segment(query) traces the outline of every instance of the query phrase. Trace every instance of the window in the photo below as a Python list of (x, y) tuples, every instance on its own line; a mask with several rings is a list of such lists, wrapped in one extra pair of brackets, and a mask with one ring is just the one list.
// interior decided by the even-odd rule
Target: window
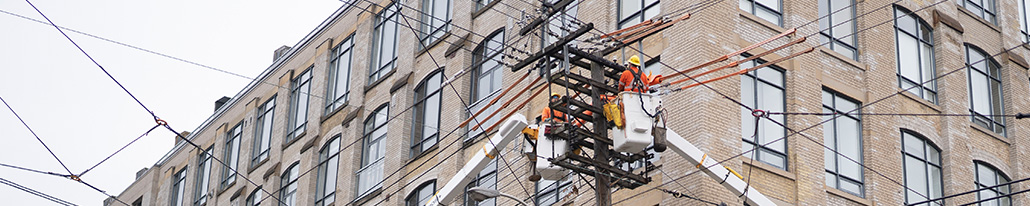
[(660, 10), (660, 0), (619, 0), (619, 28), (626, 28), (653, 18), (659, 14)]
[(184, 167), (172, 177), (172, 183), (170, 191), (172, 192), (169, 199), (171, 201), (169, 205), (174, 206), (184, 206), (185, 186), (185, 182), (187, 173), (187, 169)]
[[(977, 189), (985, 188), (1007, 183), (1011, 180), (1008, 177), (996, 168), (983, 162), (975, 161), (976, 169), (975, 168), (976, 175), (975, 183)], [(1002, 198), (982, 202), (978, 205), (1011, 205), (1011, 198), (1006, 195), (1010, 195), (1010, 185), (1003, 186), (997, 187), (990, 189), (980, 190), (977, 194), (977, 201), (1000, 196), (1006, 196)]]
[(210, 183), (210, 177), (212, 148), (210, 147), (198, 155), (198, 161), (197, 174), (194, 194), (194, 206), (205, 205), (209, 196), (208, 192)]
[[(497, 160), (493, 159), (484, 169), (480, 171), (476, 178), (470, 182), (467, 186), (464, 191), (467, 191), (473, 187), (479, 187), (491, 189), (497, 189), (497, 173), (496, 175), (497, 167)], [(496, 206), (496, 199), (494, 198), (484, 200), (479, 202), (475, 202), (471, 197), (469, 197), (467, 192), (465, 194), (465, 206)]]
[(747, 12), (755, 15), (765, 20), (777, 25), (781, 25), (781, 15), (782, 17), (781, 9), (780, 0), (739, 0), (739, 8)]
[(338, 135), (328, 142), (319, 153), (319, 160), (318, 179), (316, 189), (316, 205), (331, 205), (334, 203), (337, 180), (339, 160), (338, 156), (340, 151), (339, 145), (340, 135)]
[(973, 115), (972, 120), (975, 123), (991, 130), (998, 134), (1005, 135), (1004, 117), (994, 115), (1005, 115), (1003, 110), (1002, 91), (1000, 80), (1000, 65), (992, 59), (986, 53), (979, 49), (972, 46), (967, 45), (966, 50), (967, 57), (966, 66), (968, 68), (970, 100), (970, 111)]
[(820, 42), (827, 45), (831, 49), (842, 55), (852, 59), (857, 59), (857, 43), (854, 35), (856, 30), (855, 22), (853, 19), (855, 15), (854, 0), (819, 0), (818, 12), (820, 17), (827, 17), (819, 19), (820, 31)]
[(273, 96), (259, 107), (258, 111), (256, 130), (254, 137), (255, 137), (252, 155), (251, 167), (267, 159), (269, 154), (271, 137), (272, 133), (275, 102), (275, 96)]
[(896, 48), (897, 54), (899, 87), (905, 89), (914, 94), (933, 103), (936, 103), (936, 88), (934, 54), (933, 46), (932, 29), (926, 22), (914, 14), (900, 7), (895, 7), (895, 14)]
[(498, 0), (473, 0), (475, 5), (474, 13), (475, 12), (477, 12), (483, 9), (492, 2)]
[(988, 22), (992, 24), (997, 24), (995, 17), (997, 12), (995, 8), (995, 0), (962, 0), (963, 4), (965, 8), (976, 15), (981, 17)]
[(338, 108), (342, 107), (346, 103), (348, 99), (350, 79), (351, 65), (353, 42), (353, 35), (347, 38), (332, 50), (332, 54), (329, 66), (327, 93), (325, 113), (327, 115), (333, 112)]
[[(834, 150), (824, 149), (824, 166), (826, 173), (826, 185), (854, 194), (860, 197), (864, 197), (863, 174), (865, 169), (860, 165), (863, 161), (862, 157), (862, 129), (860, 116), (855, 115), (860, 104), (835, 92), (822, 90), (823, 113), (841, 114), (840, 117), (835, 118), (823, 125), (824, 139), (824, 144)], [(823, 116), (824, 121), (831, 119), (831, 116)], [(858, 161), (858, 163), (852, 161), (847, 158)], [(841, 154), (835, 154), (835, 150)]]
[(414, 157), (429, 149), (437, 143), (439, 134), (441, 107), (441, 88), (443, 72), (441, 70), (429, 75), (422, 83), (416, 87), (414, 97), (415, 105), (413, 113), (413, 127), (410, 157)]
[(537, 205), (542, 206), (549, 206), (559, 202), (566, 196), (569, 195), (572, 189), (571, 185), (574, 180), (571, 175), (567, 175), (560, 180), (555, 181), (551, 180), (546, 180), (542, 179), (536, 182), (536, 201)]
[(395, 6), (396, 2), (386, 6), (376, 17), (372, 53), (372, 61), (369, 76), (368, 84), (373, 84), (393, 70), (395, 66), (396, 56), (396, 45), (398, 29), (398, 20), (399, 6)]
[(1025, 0), (1019, 0), (1018, 2), (1019, 4), (1017, 10), (1019, 11), (1019, 15), (1020, 29), (1021, 33), (1020, 37), (1023, 42), (1030, 42), (1030, 28), (1030, 24), (1028, 24), (1028, 20), (1030, 20), (1030, 17), (1027, 16), (1028, 11), (1030, 11), (1026, 4)]
[(419, 38), (421, 42), (419, 46), (420, 50), (426, 49), (422, 47), (428, 46), (443, 37), (448, 32), (451, 19), (450, 4), (451, 4), (450, 0), (422, 0), (422, 11)]
[[(749, 110), (741, 108), (742, 127), (741, 136), (743, 140), (742, 149), (745, 156), (771, 165), (781, 169), (787, 169), (785, 129), (777, 124), (764, 118), (760, 119), (757, 129), (755, 123), (756, 119)], [(768, 111), (785, 111), (784, 80), (784, 71), (775, 67), (767, 67), (746, 73), (741, 78), (741, 102), (752, 108)], [(757, 59), (752, 61), (741, 63), (740, 68), (750, 68), (765, 62)], [(778, 122), (786, 124), (785, 119), (782, 115), (769, 116)], [(758, 153), (751, 153), (752, 149)], [(755, 135), (756, 129), (759, 133)]]
[(305, 132), (307, 120), (307, 110), (310, 93), (311, 67), (293, 79), (291, 83), (292, 87), (289, 126), (290, 131), (287, 135), (284, 142), (289, 143)]
[(256, 188), (248, 197), (247, 197), (245, 206), (259, 206), (262, 200), (262, 194), (260, 185), (257, 190)]
[[(473, 52), (473, 63), (476, 64), (472, 74), (471, 93), (471, 103), (469, 111), (478, 111), (500, 92), (502, 86), (503, 74), (502, 55), (499, 55), (503, 49), (504, 39), (504, 30), (498, 30), (485, 39), (480, 44)], [(481, 126), (475, 130), (469, 132), (466, 140), (472, 139), (483, 133), (486, 128), (499, 121), (501, 115), (488, 119), (482, 119), (486, 116), (477, 116), (469, 125), (481, 124)], [(500, 109), (500, 104), (493, 104), (484, 113), (489, 114), (489, 112)]]
[(436, 192), (435, 185), (435, 180), (433, 180), (423, 184), (417, 188), (410, 194), (408, 196), (405, 200), (405, 206), (419, 206), (426, 205), (435, 193)]
[(225, 146), (225, 155), (222, 160), (229, 166), (222, 170), (222, 178), (221, 187), (224, 188), (234, 183), (236, 179), (236, 171), (238, 166), (239, 158), (240, 138), (242, 131), (243, 121), (241, 121), (228, 131)]
[(299, 169), (298, 167), (298, 163), (295, 163), (285, 170), (281, 177), (281, 181), (280, 196), (281, 206), (291, 206), (295, 205), (297, 199), (296, 195), (298, 188), (297, 182)]
[[(902, 131), (902, 140), (905, 183), (905, 187), (912, 190), (906, 190), (906, 203), (913, 203), (938, 198), (943, 194), (942, 177), (941, 173), (942, 169), (941, 163), (940, 150), (923, 137), (909, 131)], [(943, 201), (939, 201), (932, 205), (944, 205)], [(932, 204), (923, 204), (928, 206)]]
[(371, 191), (380, 188), (383, 176), (383, 161), (386, 151), (386, 143), (384, 140), (388, 132), (387, 121), (389, 117), (388, 108), (388, 104), (385, 104), (374, 111), (366, 120), (364, 124), (363, 151), (362, 151), (361, 168), (357, 171), (358, 181), (357, 190), (359, 199), (365, 196)]

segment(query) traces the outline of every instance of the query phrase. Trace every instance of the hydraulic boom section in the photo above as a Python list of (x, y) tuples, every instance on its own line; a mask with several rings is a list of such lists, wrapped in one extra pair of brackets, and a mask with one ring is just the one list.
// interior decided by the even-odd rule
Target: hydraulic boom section
[(447, 182), (432, 198), (425, 206), (443, 205), (452, 202), (457, 195), (462, 194), (462, 190), (471, 180), (475, 179), (479, 172), (485, 168), (491, 160), (495, 158), (504, 147), (513, 140), (522, 136), (522, 130), (528, 126), (527, 121), (525, 116), (518, 114), (514, 114), (500, 127), (499, 131), (484, 144), (482, 148), (482, 152), (477, 152), (462, 169), (457, 172), (452, 179)]

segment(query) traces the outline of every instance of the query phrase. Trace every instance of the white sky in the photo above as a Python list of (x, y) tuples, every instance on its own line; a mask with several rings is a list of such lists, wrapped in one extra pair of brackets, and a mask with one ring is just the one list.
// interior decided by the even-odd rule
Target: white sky
[[(282, 45), (293, 46), (343, 4), (335, 0), (260, 1), (224, 0), (136, 1), (132, 0), (52, 1), (35, 0), (34, 4), (56, 24), (106, 38), (251, 77), (256, 76), (271, 64), (272, 51)], [(151, 117), (97, 67), (51, 26), (0, 13), (0, 94), (68, 167), (77, 174), (95, 164), (155, 125)], [(223, 96), (233, 96), (251, 80), (245, 79), (66, 31), (86, 51), (155, 113), (179, 131), (191, 131), (213, 113), (213, 102)], [(139, 169), (151, 166), (173, 146), (173, 134), (165, 129), (156, 130), (84, 176), (83, 180), (115, 196), (134, 181), (134, 175)], [(59, 173), (67, 173), (7, 108), (0, 106), (0, 163)], [(79, 205), (101, 205), (106, 196), (86, 186), (64, 178), (0, 167), (0, 177)], [(51, 205), (56, 204), (0, 183), (0, 199), (7, 205)], [(41, 16), (24, 1), (0, 1), (0, 10), (42, 20)]]

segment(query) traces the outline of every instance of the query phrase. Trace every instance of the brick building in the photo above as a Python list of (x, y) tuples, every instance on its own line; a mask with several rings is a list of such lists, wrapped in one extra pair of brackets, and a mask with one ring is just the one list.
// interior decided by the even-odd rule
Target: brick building
[[(737, 61), (807, 35), (809, 40), (741, 65), (752, 66), (816, 46), (816, 51), (746, 74), (664, 96), (670, 128), (747, 178), (754, 189), (783, 205), (899, 205), (955, 194), (1030, 177), (1030, 128), (1009, 115), (1030, 109), (1030, 88), (1027, 10), (1023, 1), (967, 0), (916, 1), (854, 0), (750, 0), (728, 1), (666, 0), (591, 0), (573, 2), (567, 20), (555, 19), (547, 29), (560, 35), (561, 27), (587, 21), (599, 28), (586, 36), (618, 30), (648, 19), (685, 11), (692, 17), (607, 57), (619, 59), (642, 52), (647, 70), (672, 76), (674, 70), (657, 63), (661, 62), (679, 70), (714, 59), (796, 27), (797, 34), (730, 58)], [(295, 46), (277, 49), (274, 63), (244, 89), (215, 110), (214, 115), (186, 137), (201, 148), (180, 141), (152, 167), (138, 172), (135, 182), (116, 197), (134, 205), (274, 205), (281, 201), (298, 205), (400, 205), (421, 201), (447, 182), (482, 145), (491, 132), (456, 126), (481, 107), (508, 112), (513, 108), (487, 102), (531, 69), (513, 72), (506, 66), (554, 39), (547, 33), (517, 34), (542, 1), (512, 0), (410, 0), (406, 1), (350, 0)], [(633, 190), (617, 189), (611, 200), (624, 205), (703, 205), (702, 201), (677, 197), (657, 189), (674, 190), (705, 201), (739, 206), (743, 202), (712, 179), (696, 172), (697, 168), (673, 153), (664, 153), (652, 162), (661, 169), (651, 172), (652, 183)], [(573, 175), (563, 182), (528, 182), (529, 170), (516, 142), (509, 145), (498, 160), (476, 177), (472, 184), (488, 187), (537, 203), (593, 204), (592, 178)], [(1026, 184), (1020, 183), (946, 199), (943, 203), (951, 206), (1030, 189)], [(860, 107), (856, 114), (833, 116), (774, 114), (757, 122), (748, 110), (721, 95), (758, 109), (790, 113), (844, 113)], [(540, 96), (518, 112), (532, 118), (546, 103)], [(1026, 194), (994, 200), (998, 204), (1028, 205)], [(514, 205), (514, 201), (497, 198), (481, 205)], [(541, 87), (523, 80), (513, 88)], [(476, 204), (459, 197), (451, 205)], [(737, 68), (717, 72), (706, 78), (732, 73)], [(476, 119), (489, 124), (500, 118)], [(104, 205), (120, 204), (110, 197)]]

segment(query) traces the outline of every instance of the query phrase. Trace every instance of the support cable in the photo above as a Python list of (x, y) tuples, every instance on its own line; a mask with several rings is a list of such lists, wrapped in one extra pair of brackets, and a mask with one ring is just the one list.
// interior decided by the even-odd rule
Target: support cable
[(43, 171), (39, 170), (22, 167), (18, 166), (1, 163), (0, 162), (0, 166), (16, 169), (26, 171), (43, 174), (50, 175), (67, 178), (69, 175), (52, 172)]
[(31, 194), (51, 201), (58, 204), (68, 206), (76, 206), (76, 204), (69, 202), (35, 190), (18, 184), (0, 177), (0, 184), (5, 184), (12, 187), (26, 192)]
[(15, 116), (25, 127), (44, 147), (58, 162), (68, 173), (69, 174), (73, 174), (63, 162), (57, 156), (41, 139), (27, 124), (15, 111), (1, 96), (0, 98), (0, 102), (4, 102), (3, 103)]
[(55, 24), (44, 14), (34, 5), (28, 0), (25, 1), (34, 9), (51, 25), (56, 29), (69, 41), (82, 53), (89, 59), (98, 67), (113, 81), (134, 100), (155, 119), (158, 119), (155, 113), (148, 108), (134, 95), (116, 79), (102, 66), (92, 57), (80, 46), (72, 39), (59, 27)]
[(143, 137), (146, 136), (155, 129), (162, 125), (161, 123), (158, 123), (147, 131), (119, 149), (99, 162), (88, 169), (85, 170), (76, 176), (81, 177), (85, 174), (98, 166), (106, 161), (126, 148), (139, 140)]

